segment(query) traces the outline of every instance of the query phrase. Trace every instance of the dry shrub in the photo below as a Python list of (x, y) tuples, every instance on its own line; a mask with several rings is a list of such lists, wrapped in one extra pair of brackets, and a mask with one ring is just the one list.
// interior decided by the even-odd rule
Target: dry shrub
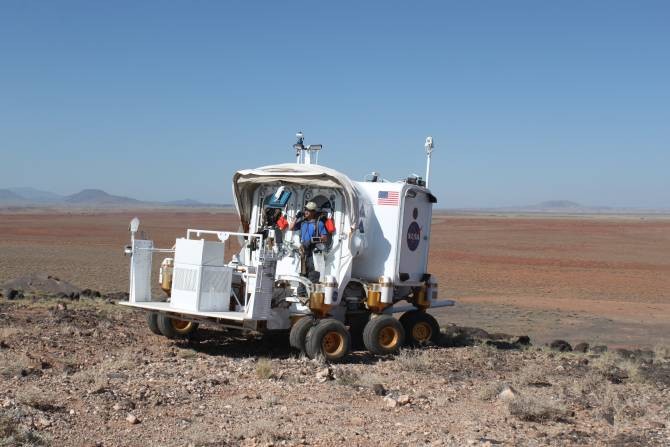
[(490, 401), (496, 398), (503, 390), (507, 385), (507, 384), (500, 382), (491, 382), (484, 385), (478, 392), (478, 399), (485, 401)]
[(417, 373), (430, 373), (437, 366), (434, 361), (431, 350), (427, 349), (407, 349), (405, 350), (401, 350), (394, 360), (395, 366), (402, 371)]
[(647, 413), (643, 405), (635, 402), (630, 392), (620, 392), (614, 385), (606, 384), (601, 394), (599, 394), (597, 403), (599, 407), (599, 414), (613, 424), (617, 421), (621, 421), (627, 419), (635, 419), (643, 416)]
[(524, 421), (531, 422), (543, 422), (554, 421), (559, 422), (566, 421), (573, 413), (563, 406), (547, 398), (526, 396), (518, 396), (508, 402), (508, 408), (511, 414)]
[(23, 375), (37, 366), (33, 360), (23, 353), (2, 353), (0, 356), (0, 376), (1, 376), (7, 379)]
[(270, 420), (262, 419), (251, 419), (245, 424), (234, 428), (232, 432), (233, 436), (240, 440), (244, 439), (247, 440), (251, 439), (255, 440), (257, 444), (267, 444), (271, 445), (280, 441), (287, 439), (286, 435), (276, 423)]
[(598, 392), (605, 383), (605, 380), (601, 372), (592, 370), (588, 370), (584, 376), (573, 381), (573, 389), (576, 394), (581, 397), (589, 396)]
[(52, 411), (57, 410), (61, 407), (57, 403), (57, 395), (50, 391), (41, 389), (34, 387), (26, 387), (18, 389), (16, 396), (18, 402), (42, 411)]
[(657, 362), (666, 361), (670, 360), (670, 346), (666, 345), (656, 345), (653, 350), (654, 354), (654, 361)]
[(4, 327), (0, 328), (0, 340), (6, 340), (17, 334), (21, 332), (20, 329), (13, 326), (8, 326), (10, 327)]
[(256, 365), (256, 374), (259, 379), (269, 379), (274, 376), (273, 372), (273, 368), (272, 361), (267, 358), (259, 358)]
[(525, 363), (513, 381), (519, 386), (529, 385), (532, 386), (551, 386), (547, 379), (551, 372), (549, 368), (544, 365), (539, 363), (540, 359), (538, 362), (531, 362)]
[(358, 386), (360, 383), (360, 376), (356, 372), (351, 369), (345, 368), (341, 368), (336, 371), (336, 378), (337, 382), (341, 385), (348, 386)]
[(17, 420), (2, 410), (0, 410), (0, 447), (19, 446), (43, 446), (48, 444), (46, 439), (34, 431), (25, 429), (20, 426)]
[(73, 380), (79, 383), (87, 385), (91, 385), (90, 392), (101, 392), (108, 388), (109, 382), (107, 375), (107, 369), (102, 363), (101, 365), (93, 366), (89, 368), (80, 370), (73, 375)]

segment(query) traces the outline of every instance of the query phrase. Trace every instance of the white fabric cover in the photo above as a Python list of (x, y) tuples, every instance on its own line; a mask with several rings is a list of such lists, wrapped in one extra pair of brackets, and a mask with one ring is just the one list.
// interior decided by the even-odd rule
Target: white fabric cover
[(240, 216), (244, 231), (248, 231), (253, 204), (253, 193), (256, 185), (264, 183), (277, 182), (287, 184), (308, 184), (314, 187), (337, 188), (341, 190), (345, 201), (345, 210), (349, 218), (349, 222), (358, 222), (359, 210), (359, 202), (356, 187), (347, 176), (335, 170), (318, 165), (311, 165), (289, 163), (283, 164), (266, 166), (254, 169), (237, 171), (233, 177), (233, 193), (237, 210)]

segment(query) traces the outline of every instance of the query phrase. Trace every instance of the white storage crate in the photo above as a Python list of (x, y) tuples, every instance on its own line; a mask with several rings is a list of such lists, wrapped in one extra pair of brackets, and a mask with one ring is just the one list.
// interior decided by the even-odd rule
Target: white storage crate
[(224, 266), (224, 243), (200, 240), (178, 239), (176, 246), (170, 306), (177, 309), (200, 312), (221, 312), (229, 310), (232, 276), (232, 268)]

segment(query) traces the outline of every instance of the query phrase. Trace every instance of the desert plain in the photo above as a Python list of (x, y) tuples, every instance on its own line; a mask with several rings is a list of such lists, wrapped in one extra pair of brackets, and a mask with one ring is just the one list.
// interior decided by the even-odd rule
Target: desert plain
[[(589, 341), (622, 347), (652, 347), (660, 343), (670, 344), (670, 216), (604, 215), (468, 215), (437, 212), (433, 220), (429, 268), (439, 281), (440, 296), (458, 301), (456, 307), (434, 311), (440, 322), (485, 328), (494, 332), (524, 333), (541, 342), (559, 338), (575, 341)], [(234, 210), (171, 211), (139, 210), (114, 212), (42, 211), (0, 214), (0, 284), (28, 273), (42, 273), (57, 276), (79, 287), (109, 292), (128, 291), (128, 258), (123, 256), (123, 247), (129, 243), (128, 222), (136, 215), (141, 217), (141, 230), (160, 247), (171, 247), (175, 238), (183, 236), (186, 228), (212, 229), (238, 231), (239, 223)]]
[[(429, 270), (439, 280), (440, 295), (456, 301), (456, 306), (433, 311), (444, 330), (444, 343), (382, 359), (358, 351), (342, 364), (328, 365), (303, 358), (288, 350), (285, 340), (241, 340), (207, 327), (185, 342), (170, 340), (150, 334), (142, 315), (103, 299), (62, 300), (40, 297), (0, 298), (0, 445), (586, 445), (670, 445), (670, 366), (670, 216), (618, 215), (466, 214), (436, 212), (433, 220)], [(227, 209), (90, 211), (38, 209), (0, 212), (0, 285), (33, 272), (53, 276), (82, 288), (100, 291), (103, 296), (128, 289), (128, 259), (123, 254), (130, 218), (140, 216), (142, 231), (159, 246), (168, 247), (189, 228), (238, 230), (237, 214)], [(607, 348), (575, 353), (546, 346), (557, 339)], [(495, 342), (528, 335), (532, 345)]]

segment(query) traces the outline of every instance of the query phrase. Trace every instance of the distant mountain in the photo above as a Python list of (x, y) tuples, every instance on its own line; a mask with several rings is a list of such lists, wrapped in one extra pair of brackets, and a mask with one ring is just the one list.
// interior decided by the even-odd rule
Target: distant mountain
[(30, 187), (16, 187), (8, 189), (27, 201), (38, 203), (45, 203), (58, 202), (62, 201), (64, 197), (61, 195), (50, 192), (37, 189)]
[(179, 200), (164, 202), (165, 205), (174, 206), (197, 207), (204, 206), (208, 206), (207, 204), (200, 202), (196, 200), (190, 199), (186, 198), (188, 199), (183, 199)]
[(19, 195), (9, 189), (0, 189), (0, 203), (7, 204), (19, 204), (25, 202), (25, 199)]
[(230, 204), (220, 204), (204, 203), (190, 198), (164, 202), (145, 201), (123, 196), (112, 195), (100, 189), (85, 189), (77, 193), (65, 196), (30, 187), (11, 187), (9, 188), (0, 188), (0, 207), (92, 207), (99, 208), (144, 207), (151, 208), (174, 207), (213, 208), (230, 207)]
[(131, 198), (120, 196), (111, 195), (102, 190), (96, 189), (84, 189), (78, 193), (67, 196), (64, 198), (64, 202), (69, 204), (84, 205), (136, 205), (146, 203), (139, 200)]
[(578, 203), (566, 200), (550, 200), (552, 201), (547, 201), (534, 205), (529, 206), (525, 208), (539, 210), (543, 209), (562, 210), (580, 209), (584, 207)]

